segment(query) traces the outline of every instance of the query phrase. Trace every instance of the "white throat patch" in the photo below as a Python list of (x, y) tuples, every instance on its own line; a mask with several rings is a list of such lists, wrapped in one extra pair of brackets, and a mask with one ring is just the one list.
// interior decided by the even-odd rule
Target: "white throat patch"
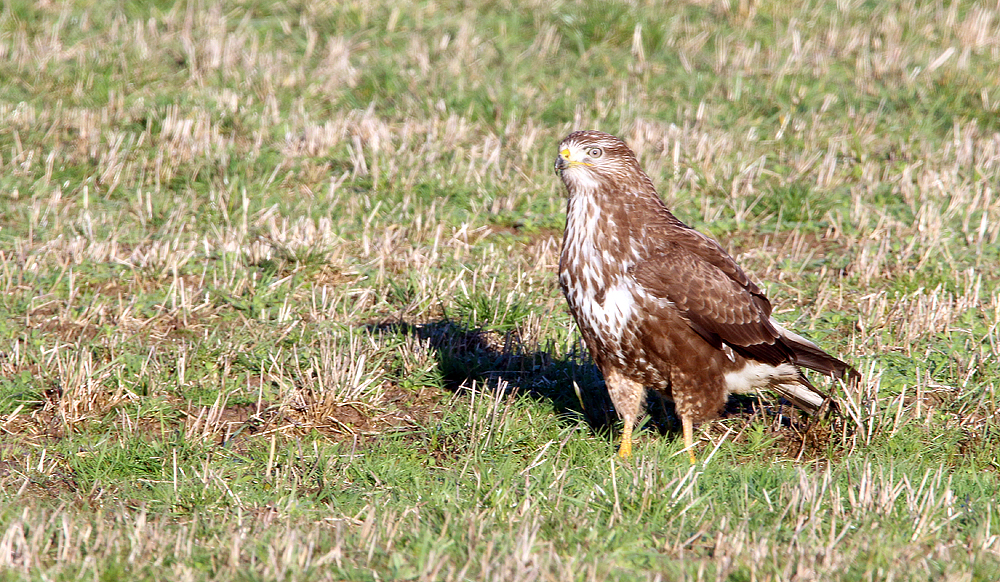
[(562, 170), (564, 179), (571, 183), (577, 191), (575, 195), (590, 194), (599, 190), (602, 184), (595, 179), (591, 170), (585, 167), (576, 166)]

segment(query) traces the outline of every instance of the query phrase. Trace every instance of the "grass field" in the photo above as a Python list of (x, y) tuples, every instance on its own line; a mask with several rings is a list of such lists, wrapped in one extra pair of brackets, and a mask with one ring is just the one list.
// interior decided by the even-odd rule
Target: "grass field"
[[(734, 0), (677, 2), (318, 0), (286, 2), (3, 0), (0, 11), (0, 580), (999, 580), (1000, 562), (1000, 9), (995, 3)], [(822, 384), (836, 395), (842, 414), (805, 420), (768, 395), (731, 401), (723, 418), (696, 431), (698, 465), (688, 465), (670, 408), (654, 398), (630, 462), (615, 460), (616, 418), (566, 308), (555, 278), (566, 200), (552, 166), (559, 138), (580, 127), (601, 129), (626, 138), (677, 216), (718, 239), (769, 293), (778, 318), (861, 370), (859, 387)]]

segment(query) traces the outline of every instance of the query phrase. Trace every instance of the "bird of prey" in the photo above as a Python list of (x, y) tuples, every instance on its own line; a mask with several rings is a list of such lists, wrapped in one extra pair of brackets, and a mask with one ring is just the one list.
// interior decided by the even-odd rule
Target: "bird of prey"
[(656, 390), (673, 403), (682, 423), (684, 444), (692, 464), (696, 461), (693, 449), (693, 425), (716, 417), (730, 394), (772, 390), (807, 412), (816, 412), (828, 398), (801, 373), (800, 366), (837, 378), (856, 380), (861, 376), (850, 365), (825, 353), (816, 344), (782, 327), (771, 315), (771, 304), (762, 291), (715, 241), (678, 220), (664, 204), (630, 148), (620, 138), (598, 131), (575, 131), (561, 141), (554, 167), (568, 190), (567, 220), (559, 264), (559, 283), (587, 347), (604, 378), (615, 409), (624, 422), (619, 457), (631, 456), (631, 434), (645, 400), (646, 388)]

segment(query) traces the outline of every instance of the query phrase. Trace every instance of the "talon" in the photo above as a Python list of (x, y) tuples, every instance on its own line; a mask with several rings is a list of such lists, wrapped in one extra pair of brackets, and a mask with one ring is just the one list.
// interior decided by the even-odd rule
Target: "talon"
[(631, 429), (626, 429), (623, 433), (620, 447), (618, 451), (618, 456), (623, 459), (627, 459), (631, 457), (632, 452), (631, 439)]
[(624, 426), (626, 427), (622, 429), (622, 443), (620, 447), (618, 447), (618, 456), (623, 459), (627, 459), (632, 456), (632, 428), (627, 421)]

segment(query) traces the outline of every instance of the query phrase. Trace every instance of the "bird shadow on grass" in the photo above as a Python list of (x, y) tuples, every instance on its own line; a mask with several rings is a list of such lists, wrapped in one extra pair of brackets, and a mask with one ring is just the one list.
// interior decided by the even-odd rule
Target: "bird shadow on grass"
[[(445, 389), (455, 393), (485, 391), (494, 395), (533, 399), (550, 404), (554, 414), (567, 424), (585, 423), (594, 434), (610, 439), (620, 431), (620, 423), (600, 373), (581, 345), (560, 358), (552, 355), (559, 352), (551, 345), (542, 345), (524, 340), (517, 330), (503, 332), (486, 329), (449, 318), (420, 324), (398, 322), (367, 326), (370, 332), (409, 335), (426, 344), (435, 354)], [(720, 416), (724, 419), (742, 418), (736, 439), (752, 422), (767, 421), (783, 456), (801, 458), (809, 443), (810, 457), (822, 454), (825, 439), (812, 430), (812, 423), (791, 411), (790, 404), (750, 395), (732, 396)], [(679, 439), (680, 422), (671, 403), (654, 391), (648, 391), (646, 405), (647, 415), (641, 429)], [(715, 422), (705, 425), (713, 440), (724, 439), (728, 429)]]
[[(609, 437), (618, 430), (618, 418), (600, 373), (581, 346), (562, 357), (553, 356), (558, 351), (551, 345), (541, 346), (523, 339), (518, 331), (499, 332), (449, 319), (442, 319), (422, 324), (390, 323), (368, 326), (371, 332), (411, 335), (424, 342), (434, 351), (445, 388), (451, 392), (487, 391), (495, 396), (507, 395), (517, 398), (529, 398), (550, 404), (554, 414), (566, 423), (584, 422), (593, 433)], [(645, 427), (661, 434), (677, 434), (680, 424), (673, 412), (673, 405), (651, 393), (648, 404), (650, 415)]]

